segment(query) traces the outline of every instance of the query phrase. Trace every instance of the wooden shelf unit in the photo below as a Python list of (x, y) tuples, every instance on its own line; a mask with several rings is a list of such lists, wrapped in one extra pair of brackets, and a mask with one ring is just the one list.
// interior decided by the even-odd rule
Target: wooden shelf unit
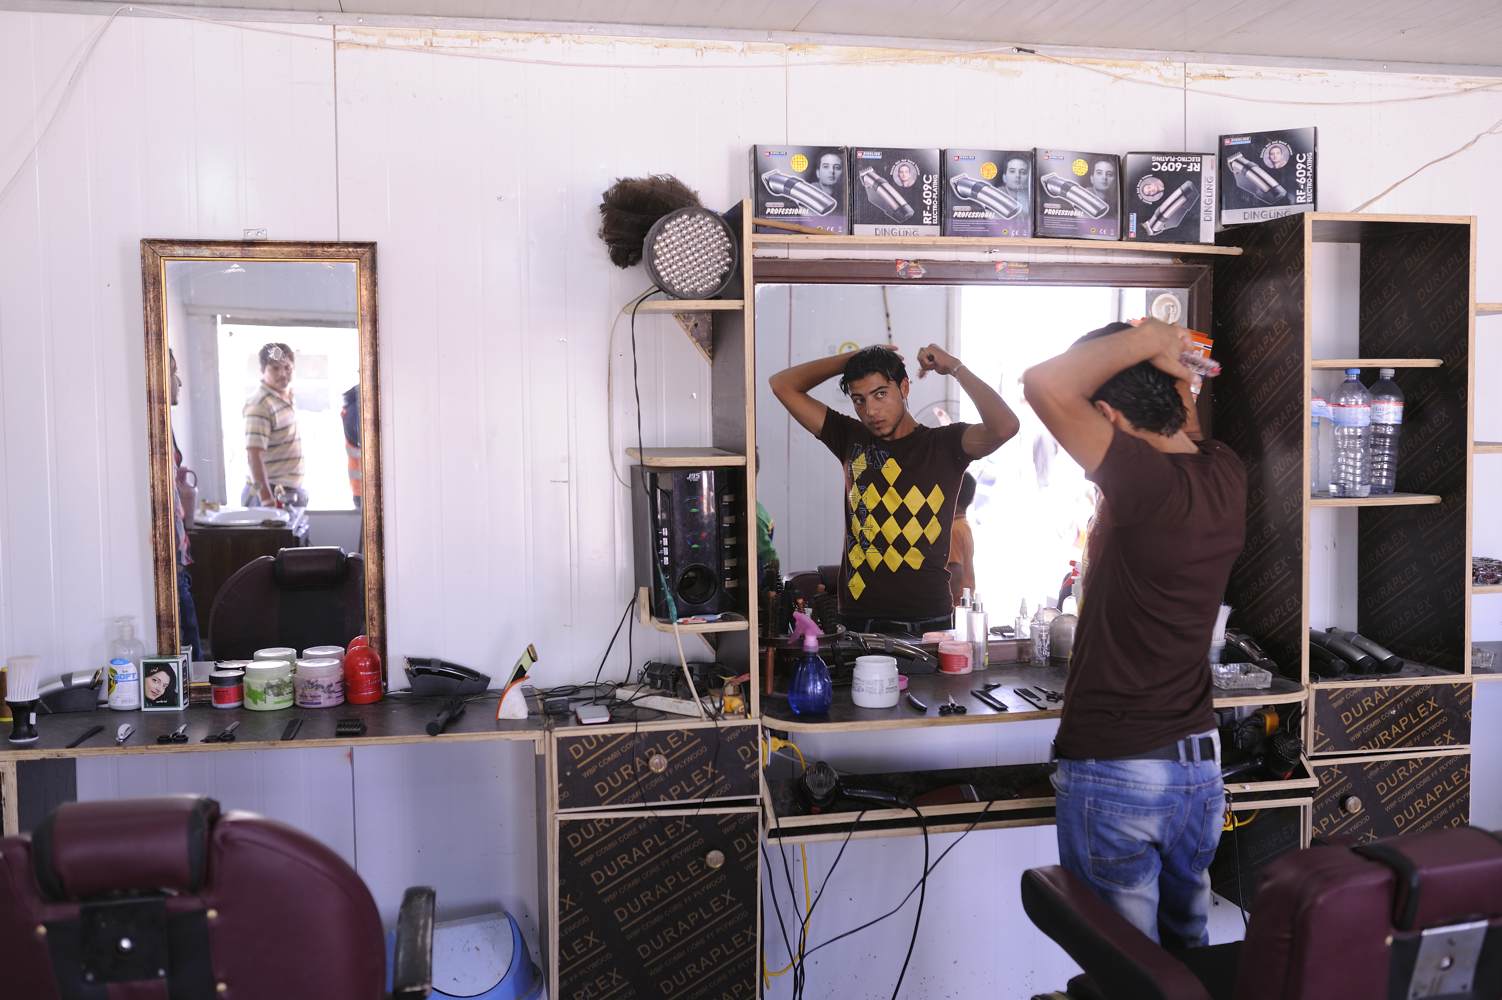
[(652, 468), (696, 468), (719, 467), (743, 467), (747, 464), (745, 455), (717, 448), (672, 447), (668, 448), (647, 448), (644, 453), (640, 448), (627, 448), (627, 457), (639, 464)]
[(1473, 585), (1471, 591), (1473, 595), (1479, 595), (1502, 594), (1502, 585)]
[[(1255, 636), (1264, 649), (1310, 692), (1304, 732), (1316, 770), (1333, 778), (1357, 743), (1375, 767), (1399, 767), (1412, 758), (1436, 767), (1469, 752), (1470, 622), (1471, 451), (1474, 366), (1474, 219), (1468, 218), (1311, 213), (1228, 231), (1222, 239), (1244, 247), (1243, 256), (1215, 261), (1215, 339), (1226, 372), (1215, 383), (1215, 428), (1247, 464), (1250, 496), (1246, 548), (1232, 575), (1227, 600), (1235, 610), (1231, 623)], [(1310, 398), (1317, 373), (1348, 368), (1400, 368), (1407, 402), (1398, 472), (1399, 494), (1358, 499), (1309, 496)], [(1354, 621), (1311, 623), (1310, 600), (1323, 565), (1311, 566), (1310, 525), (1316, 510), (1353, 507), (1357, 534)], [(1315, 358), (1310, 294), (1317, 283), (1330, 284), (1334, 277), (1313, 273), (1315, 243), (1357, 244), (1360, 276), (1335, 293), (1358, 307), (1355, 357)], [(1414, 664), (1397, 675), (1312, 680), (1307, 638), (1310, 625), (1340, 624), (1369, 636)], [(1457, 731), (1428, 733), (1424, 745), (1402, 747), (1432, 697)], [(1316, 795), (1313, 832), (1328, 834), (1339, 808)], [(1406, 727), (1398, 737), (1384, 737), (1376, 728), (1391, 707)], [(1416, 831), (1432, 820), (1426, 816), (1411, 821)]]
[(1496, 303), (1478, 303), (1476, 306), (1476, 315), (1479, 317), (1483, 316), (1502, 315), (1502, 302)]
[(644, 302), (636, 309), (638, 314), (646, 314), (712, 312), (744, 312), (745, 302), (739, 299), (694, 300), (670, 299), (651, 299)]
[(1407, 368), (1439, 368), (1444, 364), (1440, 358), (1352, 358), (1350, 359), (1316, 359), (1311, 362), (1311, 367), (1316, 370), (1343, 370), (1351, 368), (1369, 369), (1390, 368), (1400, 369)]
[(809, 249), (830, 252), (845, 250), (885, 250), (999, 252), (1008, 250), (1049, 251), (1089, 251), (1138, 253), (1159, 256), (1237, 256), (1242, 250), (1233, 246), (1077, 239), (1028, 238), (946, 237), (779, 234), (758, 233), (752, 236), (752, 247), (760, 249)]
[(1438, 495), (1428, 494), (1396, 493), (1365, 497), (1336, 497), (1316, 496), (1310, 498), (1309, 505), (1313, 508), (1344, 508), (1348, 507), (1361, 508), (1434, 505), (1442, 503), (1444, 498)]
[(1480, 441), (1474, 442), (1474, 454), (1502, 454), (1502, 442)]

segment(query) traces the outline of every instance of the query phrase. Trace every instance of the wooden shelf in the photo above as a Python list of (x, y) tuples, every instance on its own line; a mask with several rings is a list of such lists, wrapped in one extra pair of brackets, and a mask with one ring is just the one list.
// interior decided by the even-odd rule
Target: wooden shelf
[(1476, 316), (1502, 315), (1502, 302), (1497, 303), (1476, 303)]
[(1319, 243), (1360, 243), (1364, 240), (1390, 238), (1416, 232), (1437, 225), (1468, 226), (1472, 220), (1469, 216), (1391, 215), (1356, 213), (1313, 212), (1304, 215), (1310, 224), (1312, 241)]
[(636, 310), (638, 314), (659, 313), (690, 313), (695, 312), (740, 311), (744, 309), (744, 301), (739, 299), (699, 300), (681, 299), (652, 299), (642, 303)]
[(1477, 454), (1497, 454), (1502, 453), (1502, 442), (1479, 441), (1474, 443), (1474, 452)]
[(1473, 585), (1471, 591), (1473, 596), (1477, 595), (1502, 594), (1502, 585)]
[(639, 587), (638, 592), (638, 616), (641, 624), (652, 627), (659, 631), (670, 634), (676, 631), (682, 635), (701, 635), (747, 631), (749, 627), (749, 621), (743, 617), (727, 620), (696, 623), (681, 622), (675, 627), (673, 622), (652, 617), (650, 596), (647, 587)]
[(1375, 369), (1380, 368), (1438, 368), (1443, 366), (1442, 360), (1437, 358), (1377, 358), (1373, 359), (1357, 358), (1355, 359), (1317, 359), (1311, 362), (1311, 367), (1316, 370), (1341, 370), (1349, 368)]
[(1363, 498), (1345, 497), (1312, 497), (1309, 505), (1318, 508), (1411, 506), (1440, 504), (1443, 500), (1442, 496), (1426, 494), (1394, 493), (1386, 495), (1372, 496)]
[(1234, 256), (1242, 254), (1240, 248), (1213, 245), (1077, 239), (956, 237), (896, 237), (787, 234), (752, 234), (752, 248), (885, 249), (906, 248), (912, 250), (971, 250), (994, 251), (1010, 249), (1025, 249), (1037, 251), (1090, 250), (1112, 252), (1130, 252), (1160, 255), (1211, 255)]
[(721, 449), (706, 447), (666, 447), (645, 449), (627, 448), (626, 455), (632, 460), (651, 468), (697, 468), (720, 467), (743, 467), (747, 465), (746, 456)]

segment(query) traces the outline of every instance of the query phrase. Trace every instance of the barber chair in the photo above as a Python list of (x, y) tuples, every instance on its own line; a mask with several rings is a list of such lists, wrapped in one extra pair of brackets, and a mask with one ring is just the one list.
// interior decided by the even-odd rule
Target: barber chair
[[(22, 1000), (369, 1000), (386, 995), (385, 943), (378, 911), (363, 881), (336, 853), (290, 827), (247, 813), (220, 814), (218, 803), (204, 797), (175, 797), (63, 804), (32, 834), (0, 841), (0, 996)], [(390, 998), (404, 1000), (429, 996), (435, 895), (431, 888), (408, 889), (399, 914)]]
[(348, 555), (336, 545), (282, 548), (276, 556), (261, 556), (245, 564), (226, 581), (216, 597), (209, 620), (209, 640), (215, 660), (250, 660), (255, 650), (276, 645), (300, 650), (317, 645), (344, 645), (366, 631), (364, 561), (359, 554)]
[(1368, 1000), (1439, 998), (1450, 1000), (1495, 1000), (1502, 995), (1502, 842), (1496, 834), (1468, 827), (1415, 834), (1359, 846), (1322, 846), (1284, 854), (1263, 869), (1245, 941), (1169, 953), (1149, 939), (1101, 900), (1085, 883), (1058, 866), (1028, 870), (1022, 876), (1022, 904), (1033, 922), (1078, 962), (1085, 974), (1068, 982), (1068, 995), (1075, 1000)]

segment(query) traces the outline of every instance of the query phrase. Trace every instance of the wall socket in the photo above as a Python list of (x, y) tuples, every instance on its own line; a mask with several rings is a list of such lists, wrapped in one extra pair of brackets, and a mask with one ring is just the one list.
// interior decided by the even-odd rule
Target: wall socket
[(247, 240), (262, 240), (268, 238), (268, 229), (264, 227), (260, 228), (244, 228), (242, 239)]

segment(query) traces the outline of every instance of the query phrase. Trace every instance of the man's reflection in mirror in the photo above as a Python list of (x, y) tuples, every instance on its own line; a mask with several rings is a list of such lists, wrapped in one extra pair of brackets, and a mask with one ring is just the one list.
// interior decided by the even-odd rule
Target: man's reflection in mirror
[(361, 426), (359, 388), (358, 384), (343, 392), (341, 414), (347, 460), (347, 468), (354, 509), (361, 510), (363, 502), (363, 473), (361, 443)]
[[(953, 520), (964, 473), (971, 461), (989, 455), (1018, 432), (1019, 420), (995, 390), (937, 344), (918, 351), (920, 378), (931, 372), (956, 378), (982, 417), (981, 424), (955, 423), (935, 428), (919, 425), (907, 408), (910, 385), (905, 362), (893, 347), (870, 347), (848, 355), (832, 355), (789, 368), (771, 377), (771, 389), (795, 420), (827, 447), (844, 466), (843, 518), (845, 533), (838, 594), (839, 620), (849, 630), (914, 636), (951, 627), (953, 605), (948, 568)], [(858, 420), (833, 411), (809, 393), (835, 376), (852, 403)]]
[(286, 343), (271, 342), (264, 345), (258, 353), (262, 381), (244, 406), (245, 442), (249, 474), (242, 496), (242, 506), (280, 506), (307, 508), (308, 498), (303, 488), (304, 466), (291, 385), (295, 363), (294, 353)]
[(968, 519), (968, 512), (975, 496), (977, 481), (969, 471), (963, 475), (957, 498), (951, 532), (948, 565), (951, 596), (955, 606), (959, 606), (966, 591), (973, 595), (976, 590), (974, 558), (975, 547), (973, 534)]
[[(173, 518), (176, 546), (176, 573), (178, 604), (179, 645), (191, 647), (193, 660), (202, 659), (200, 634), (188, 567), (192, 562), (186, 521), (192, 517), (196, 506), (196, 477), (193, 470), (183, 466), (183, 455), (177, 444), (174, 430), (172, 434), (173, 476)], [(171, 407), (179, 405), (183, 384), (174, 354), (169, 347), (169, 394)]]

